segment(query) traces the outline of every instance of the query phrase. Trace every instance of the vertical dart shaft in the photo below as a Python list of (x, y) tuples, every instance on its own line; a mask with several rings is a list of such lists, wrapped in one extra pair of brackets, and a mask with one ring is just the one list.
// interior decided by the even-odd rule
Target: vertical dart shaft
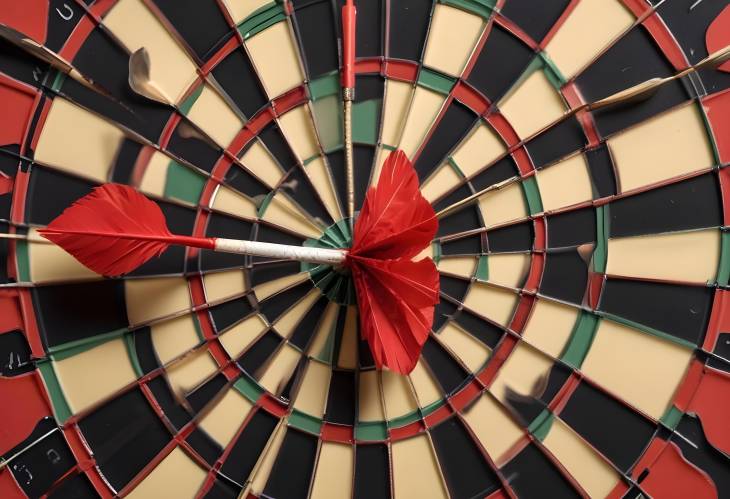
[(345, 138), (346, 181), (347, 183), (347, 212), (350, 219), (350, 225), (353, 226), (353, 221), (355, 209), (354, 196), (354, 164), (352, 138), (352, 100), (344, 100), (344, 116)]
[(355, 82), (355, 45), (356, 11), (353, 0), (348, 0), (342, 9), (343, 37), (343, 65), (341, 82), (343, 89), (344, 113), (344, 129), (347, 191), (347, 210), (352, 228), (355, 210), (354, 165), (352, 137), (352, 102), (354, 98)]

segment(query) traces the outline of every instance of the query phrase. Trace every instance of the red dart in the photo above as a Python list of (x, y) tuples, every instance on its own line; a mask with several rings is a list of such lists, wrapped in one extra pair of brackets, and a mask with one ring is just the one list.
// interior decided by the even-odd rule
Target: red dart
[(94, 272), (108, 276), (117, 276), (131, 272), (155, 256), (160, 256), (170, 244), (181, 244), (212, 249), (212, 241), (181, 236), (174, 236), (168, 229), (164, 215), (158, 205), (130, 187), (119, 184), (107, 184), (94, 189), (89, 195), (78, 200), (46, 227), (38, 231), (42, 236), (57, 244)]
[(406, 155), (401, 151), (394, 151), (385, 161), (376, 187), (369, 190), (354, 229), (353, 245), (345, 262), (352, 270), (359, 308), (361, 335), (367, 340), (378, 368), (384, 365), (395, 372), (406, 374), (414, 369), (433, 323), (434, 308), (439, 301), (439, 276), (431, 257), (415, 262), (411, 260), (432, 242), (437, 230), (438, 224), (433, 208), (420, 193), (417, 175)]
[(168, 229), (164, 215), (158, 205), (131, 187), (119, 184), (106, 184), (95, 189), (92, 193), (78, 200), (44, 229), (39, 230), (40, 234), (61, 247), (94, 272), (107, 276), (119, 276), (133, 271), (153, 257), (161, 255), (169, 245), (182, 245), (224, 252), (327, 264), (340, 264), (344, 262), (346, 251), (342, 250), (293, 246), (253, 241), (206, 237), (195, 237), (172, 234)]
[(416, 173), (404, 152), (396, 151), (385, 161), (377, 186), (369, 190), (354, 230), (353, 246), (350, 250), (303, 247), (251, 241), (174, 235), (169, 231), (164, 215), (158, 205), (131, 187), (118, 184), (105, 184), (74, 203), (44, 229), (39, 230), (41, 235), (60, 246), (93, 271), (106, 276), (117, 276), (131, 272), (152, 258), (161, 255), (171, 244), (189, 246), (212, 250), (332, 265), (344, 265), (352, 271), (360, 313), (361, 334), (368, 342), (378, 368), (385, 366), (398, 373), (409, 373), (414, 368), (433, 323), (434, 306), (439, 302), (439, 276), (433, 261), (428, 257), (414, 263), (413, 258), (429, 245), (435, 235), (438, 225), (433, 209), (420, 192)]

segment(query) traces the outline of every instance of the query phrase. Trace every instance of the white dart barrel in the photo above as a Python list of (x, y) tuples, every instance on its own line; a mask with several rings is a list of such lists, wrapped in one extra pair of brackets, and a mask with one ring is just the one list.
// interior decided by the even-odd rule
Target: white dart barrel
[(345, 261), (346, 254), (346, 250), (306, 247), (278, 244), (255, 241), (240, 240), (221, 238), (215, 238), (215, 250), (217, 251), (278, 259), (301, 261), (312, 263), (335, 265), (341, 264)]

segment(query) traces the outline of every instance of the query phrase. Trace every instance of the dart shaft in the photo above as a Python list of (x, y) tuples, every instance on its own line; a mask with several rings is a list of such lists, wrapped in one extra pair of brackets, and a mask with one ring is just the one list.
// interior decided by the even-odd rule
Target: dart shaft
[(352, 135), (352, 103), (354, 99), (355, 81), (355, 52), (356, 30), (356, 8), (353, 0), (348, 0), (342, 8), (343, 45), (342, 49), (343, 63), (341, 79), (341, 84), (343, 88), (344, 114), (344, 129), (347, 197), (347, 210), (352, 228), (355, 210), (354, 179), (354, 165)]
[(215, 238), (215, 249), (216, 251), (279, 259), (300, 261), (319, 264), (337, 265), (343, 263), (346, 257), (346, 251), (335, 249), (318, 248), (295, 246), (278, 244), (255, 241)]
[(347, 199), (348, 215), (351, 219), (351, 224), (353, 220), (355, 208), (354, 191), (354, 163), (352, 137), (352, 100), (344, 100), (345, 144), (346, 176), (347, 190)]
[[(181, 235), (159, 235), (120, 233), (116, 233), (111, 236), (120, 239), (133, 239), (141, 241), (157, 241), (172, 244), (224, 252), (278, 259), (292, 260), (320, 264), (338, 265), (344, 262), (347, 254), (346, 250), (307, 247), (243, 240), (220, 238), (187, 236)], [(108, 233), (81, 230), (40, 229), (39, 233), (44, 236), (48, 234), (60, 233), (110, 237)]]

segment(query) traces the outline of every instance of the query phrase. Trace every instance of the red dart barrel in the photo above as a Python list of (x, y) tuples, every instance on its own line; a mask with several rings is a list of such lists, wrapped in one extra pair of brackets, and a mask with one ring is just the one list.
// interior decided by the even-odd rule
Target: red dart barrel
[(355, 62), (356, 9), (353, 0), (347, 0), (346, 4), (342, 9), (343, 37), (343, 60), (342, 87), (346, 89), (354, 89), (355, 85), (355, 72), (354, 68)]

